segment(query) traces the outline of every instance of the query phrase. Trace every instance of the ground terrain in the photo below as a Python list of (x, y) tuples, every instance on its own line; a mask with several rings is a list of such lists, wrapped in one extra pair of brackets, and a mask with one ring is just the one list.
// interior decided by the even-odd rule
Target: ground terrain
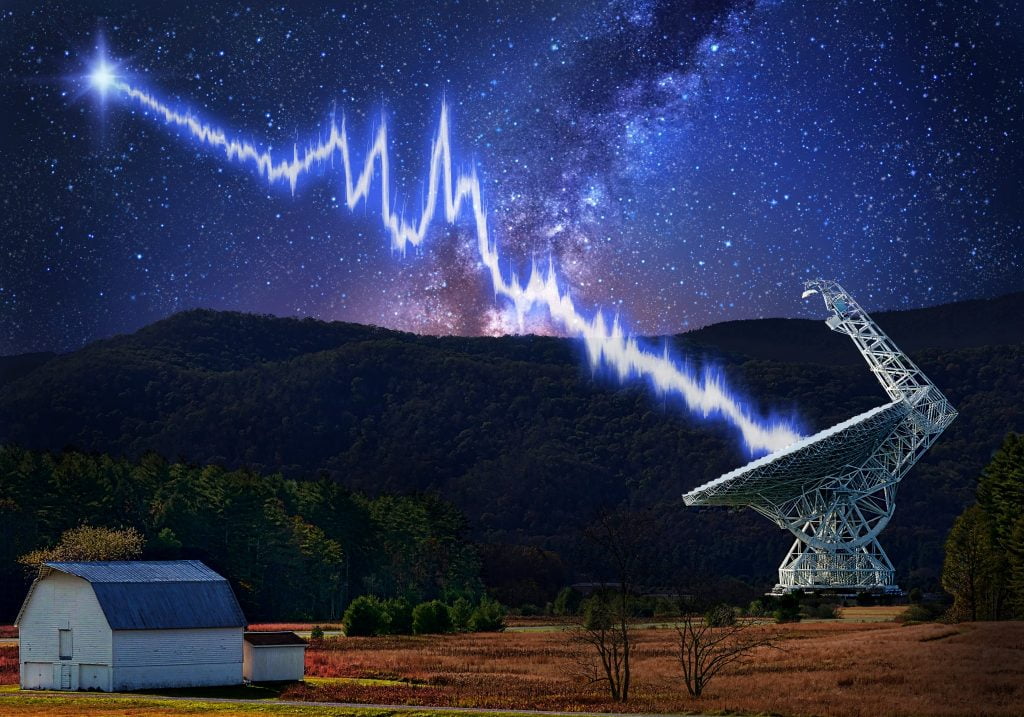
[[(759, 651), (748, 664), (715, 680), (701, 700), (692, 700), (685, 694), (675, 656), (676, 632), (669, 626), (645, 626), (638, 630), (633, 699), (625, 705), (613, 703), (582, 677), (577, 653), (563, 628), (519, 624), (506, 633), (364, 638), (333, 637), (312, 643), (307, 655), (307, 682), (265, 694), (281, 700), (508, 710), (535, 709), (578, 712), (713, 713), (862, 716), (905, 715), (1024, 715), (1024, 623), (921, 624), (904, 626), (891, 621), (893, 608), (854, 608), (840, 620), (756, 627), (779, 635), (781, 649)], [(0, 704), (3, 714), (75, 714), (75, 702), (35, 701), (8, 693)], [(138, 706), (90, 704), (88, 714), (189, 714), (193, 703), (150, 703)], [(17, 680), (16, 642), (0, 643), (0, 679), (11, 684)], [(238, 706), (215, 703), (224, 714), (249, 714), (259, 703), (272, 715), (280, 705), (260, 702)], [(191, 695), (200, 701), (207, 693)]]

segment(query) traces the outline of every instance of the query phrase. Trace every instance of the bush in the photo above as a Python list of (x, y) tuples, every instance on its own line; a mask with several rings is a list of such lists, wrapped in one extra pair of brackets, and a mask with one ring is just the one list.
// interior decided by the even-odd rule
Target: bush
[(324, 638), (324, 632), (323, 628), (319, 625), (314, 625), (311, 631), (310, 638), (312, 640), (319, 640)]
[(774, 609), (771, 614), (777, 623), (797, 622), (801, 620), (800, 600), (800, 596), (792, 593), (780, 597), (774, 600)]
[(438, 600), (418, 604), (412, 611), (412, 630), (414, 634), (434, 634), (450, 632), (452, 628), (452, 624), (448, 606)]
[(771, 614), (772, 611), (762, 598), (758, 598), (750, 603), (746, 611), (746, 615), (750, 617), (765, 617)]
[(736, 621), (736, 617), (735, 612), (731, 606), (724, 604), (718, 604), (709, 609), (704, 616), (705, 624), (709, 627), (724, 627), (734, 625)]
[(455, 631), (463, 632), (469, 630), (469, 623), (474, 610), (472, 603), (464, 597), (460, 597), (450, 606), (449, 610), (452, 626)]
[(380, 631), (387, 634), (398, 635), (405, 635), (412, 634), (413, 625), (412, 608), (408, 601), (403, 598), (385, 600), (382, 604), (382, 623)]
[(343, 620), (346, 636), (368, 636), (379, 634), (384, 626), (384, 604), (374, 596), (364, 595), (358, 597), (352, 601), (344, 613)]
[(839, 615), (838, 605), (825, 602), (819, 603), (812, 603), (802, 606), (801, 611), (801, 616), (808, 619), (837, 619)]
[(469, 629), (474, 632), (499, 632), (505, 630), (505, 609), (496, 601), (485, 596), (481, 598), (480, 603), (472, 613), (468, 622)]
[(924, 622), (929, 622), (937, 620), (942, 616), (946, 609), (944, 605), (940, 603), (930, 602), (921, 602), (923, 603), (911, 604), (894, 619), (898, 622), (906, 624)]
[(553, 606), (553, 614), (556, 616), (570, 616), (578, 614), (583, 598), (582, 593), (571, 587), (565, 587), (559, 592), (554, 601)]
[(581, 614), (583, 618), (583, 625), (586, 630), (606, 630), (611, 628), (615, 622), (614, 611), (607, 594), (599, 592), (588, 597), (581, 605)]

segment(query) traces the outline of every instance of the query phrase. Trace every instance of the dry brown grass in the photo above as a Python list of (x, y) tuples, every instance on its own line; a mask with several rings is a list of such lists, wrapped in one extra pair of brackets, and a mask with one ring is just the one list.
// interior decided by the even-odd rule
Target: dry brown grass
[[(747, 665), (717, 678), (699, 701), (687, 698), (674, 654), (676, 634), (672, 629), (646, 629), (638, 632), (633, 699), (625, 706), (609, 702), (599, 690), (580, 681), (565, 632), (538, 632), (417, 637), (345, 638), (314, 644), (307, 654), (307, 675), (350, 679), (291, 688), (284, 696), (294, 699), (502, 708), (530, 708), (568, 710), (677, 712), (726, 710), (793, 715), (1024, 715), (1024, 623), (984, 623), (956, 626), (928, 624), (905, 627), (892, 624), (835, 621), (755, 628), (779, 633), (783, 650), (763, 650)], [(357, 678), (397, 681), (370, 685)]]
[(18, 628), (13, 625), (0, 625), (0, 639), (9, 639), (18, 637)]
[(0, 684), (16, 684), (19, 680), (19, 670), (18, 649), (17, 645), (0, 645)]
[(247, 629), (251, 631), (310, 631), (316, 626), (320, 626), (323, 630), (338, 631), (342, 630), (342, 625), (338, 624), (314, 623), (263, 623), (248, 625)]
[[(584, 684), (577, 676), (571, 647), (564, 632), (523, 632), (467, 635), (331, 639), (313, 644), (307, 652), (307, 675), (329, 679), (289, 688), (284, 697), (296, 700), (564, 710), (677, 712), (730, 710), (745, 713), (882, 717), (886, 715), (1024, 715), (1024, 623), (925, 624), (903, 627), (892, 623), (832, 621), (756, 628), (778, 633), (783, 651), (760, 651), (750, 664), (716, 679), (699, 701), (686, 697), (675, 657), (675, 632), (669, 628), (638, 631), (633, 699), (626, 706), (609, 702), (600, 691)], [(0, 684), (17, 682), (17, 646), (0, 646)]]

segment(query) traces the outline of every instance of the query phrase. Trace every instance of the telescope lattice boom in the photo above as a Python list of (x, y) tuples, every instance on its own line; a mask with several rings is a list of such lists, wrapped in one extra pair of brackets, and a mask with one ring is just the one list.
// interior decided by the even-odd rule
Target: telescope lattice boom
[(797, 536), (780, 568), (777, 592), (801, 590), (878, 590), (896, 593), (892, 565), (876, 538), (892, 517), (899, 481), (957, 415), (947, 399), (908, 357), (904, 355), (853, 298), (834, 281), (818, 280), (806, 282), (804, 298), (820, 292), (831, 315), (825, 322), (834, 331), (850, 336), (890, 398), (889, 402), (739, 468), (682, 496), (687, 505), (749, 506)]

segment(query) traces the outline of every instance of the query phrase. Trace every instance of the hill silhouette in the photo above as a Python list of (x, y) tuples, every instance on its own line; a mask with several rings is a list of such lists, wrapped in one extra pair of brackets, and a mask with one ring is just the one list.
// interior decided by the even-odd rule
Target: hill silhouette
[[(748, 461), (727, 426), (700, 421), (639, 385), (622, 386), (587, 367), (576, 341), (536, 336), (492, 338), (428, 337), (351, 324), (193, 309), (130, 334), (102, 340), (67, 355), (38, 354), (0, 359), (0, 442), (48, 452), (68, 448), (136, 458), (151, 450), (171, 460), (240, 467), (297, 478), (326, 475), (351, 488), (372, 493), (436, 492), (466, 513), (476, 540), (491, 544), (537, 545), (559, 553), (572, 566), (581, 526), (601, 507), (625, 503), (659, 507), (673, 527), (665, 551), (692, 570), (731, 575), (761, 584), (771, 582), (788, 540), (779, 530), (751, 512), (682, 509), (680, 494)], [(961, 416), (903, 483), (894, 523), (881, 535), (904, 585), (934, 586), (941, 560), (941, 544), (954, 518), (972, 498), (977, 475), (1008, 430), (1024, 431), (1024, 292), (992, 300), (963, 302), (912, 311), (879, 313), (875, 319), (948, 395)], [(820, 320), (766, 319), (723, 323), (666, 339), (679, 353), (720, 364), (734, 386), (764, 409), (799, 412), (806, 432), (816, 431), (887, 400), (848, 338), (830, 332)]]

